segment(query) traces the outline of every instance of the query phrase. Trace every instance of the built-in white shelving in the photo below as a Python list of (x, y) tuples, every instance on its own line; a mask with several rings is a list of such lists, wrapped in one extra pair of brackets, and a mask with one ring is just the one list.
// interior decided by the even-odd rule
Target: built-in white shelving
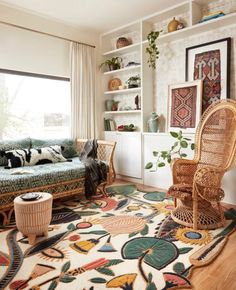
[(141, 65), (131, 65), (133, 66), (126, 67), (116, 70), (115, 70), (104, 72), (104, 75), (110, 75), (114, 74), (113, 75), (115, 74), (126, 73), (130, 71), (139, 70), (141, 69)]
[(125, 94), (125, 93), (127, 94), (135, 92), (139, 92), (141, 89), (141, 87), (137, 87), (137, 88), (124, 89), (111, 91), (105, 91), (104, 94), (106, 95), (117, 94), (115, 95), (120, 94)]
[(128, 114), (126, 113), (131, 114), (140, 114), (141, 112), (141, 110), (122, 110), (124, 111), (118, 110), (120, 111), (104, 111), (105, 114)]
[[(232, 0), (232, 7), (225, 6), (227, 1), (211, 0), (179, 0), (171, 3), (178, 3), (162, 11), (157, 11), (152, 14), (145, 17), (134, 22), (105, 33), (101, 35), (101, 53), (102, 61), (118, 56), (122, 58), (123, 62), (123, 66), (120, 70), (103, 72), (102, 75), (103, 101), (112, 99), (118, 103), (118, 111), (105, 111), (103, 116), (113, 119), (116, 125), (133, 123), (138, 129), (134, 132), (105, 131), (105, 139), (116, 141), (117, 143), (115, 160), (118, 173), (137, 178), (146, 178), (143, 169), (144, 160), (140, 157), (149, 145), (152, 139), (154, 143), (169, 137), (169, 133), (165, 132), (161, 133), (148, 133), (147, 122), (150, 115), (154, 110), (154, 82), (155, 72), (149, 68), (147, 61), (149, 57), (145, 51), (148, 45), (147, 36), (151, 31), (162, 31), (157, 41), (157, 44), (162, 44), (198, 35), (216, 29), (236, 24), (236, 5)], [(118, 90), (114, 91), (107, 91), (109, 80), (115, 77), (119, 77), (123, 85), (127, 85), (128, 77), (138, 75), (141, 77), (141, 85), (139, 88)], [(168, 24), (174, 17), (186, 25), (183, 29), (168, 33), (167, 28)], [(199, 23), (205, 13), (214, 12), (220, 10), (224, 11), (226, 16)], [(116, 42), (119, 37), (124, 37), (132, 41), (130, 45), (116, 49)], [(135, 99), (138, 95), (140, 110), (122, 110), (123, 107), (135, 108)], [(132, 164), (132, 168), (125, 171), (122, 167), (123, 162), (125, 164)], [(127, 64), (132, 61), (141, 64), (136, 66), (126, 67)], [(132, 155), (127, 153), (127, 148), (138, 147), (137, 151), (131, 150)], [(132, 171), (134, 167), (139, 171), (135, 173)]]

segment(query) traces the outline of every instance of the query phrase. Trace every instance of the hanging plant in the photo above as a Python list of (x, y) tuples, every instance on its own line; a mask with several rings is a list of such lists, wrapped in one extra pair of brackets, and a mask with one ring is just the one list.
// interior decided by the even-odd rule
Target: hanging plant
[(159, 57), (159, 50), (156, 44), (156, 39), (158, 38), (161, 31), (152, 31), (148, 34), (147, 38), (148, 42), (148, 47), (146, 49), (146, 53), (150, 54), (149, 55), (148, 63), (150, 68), (156, 69), (156, 61)]

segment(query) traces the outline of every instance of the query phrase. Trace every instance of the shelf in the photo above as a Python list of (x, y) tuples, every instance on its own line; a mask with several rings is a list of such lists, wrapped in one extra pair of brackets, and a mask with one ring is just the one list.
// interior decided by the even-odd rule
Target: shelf
[(134, 114), (141, 113), (141, 110), (125, 110), (121, 111), (105, 111), (104, 114)]
[[(162, 43), (170, 41), (174, 41), (189, 36), (193, 36), (198, 33), (208, 32), (209, 31), (213, 29), (217, 29), (217, 28), (233, 24), (235, 24), (236, 15), (236, 11), (235, 13), (231, 13), (219, 18), (214, 19), (201, 23), (196, 24), (176, 31), (161, 35), (157, 40), (157, 43)], [(142, 43), (145, 45), (149, 43), (145, 39)]]
[(104, 131), (105, 133), (109, 133), (113, 132), (111, 133), (125, 134), (131, 134), (129, 133), (136, 134), (141, 134), (141, 132), (136, 130), (137, 131), (120, 131), (116, 130), (114, 131)]
[(115, 70), (104, 72), (104, 75), (110, 75), (117, 74), (125, 72), (134, 70), (142, 68), (141, 67), (141, 65), (132, 65), (134, 66), (125, 67), (121, 69)]
[(113, 55), (116, 54), (114, 55), (119, 55), (130, 52), (135, 51), (138, 49), (140, 49), (140, 43), (136, 43), (123, 47), (122, 48), (113, 50), (103, 53), (103, 56)]
[(121, 94), (130, 93), (137, 92), (141, 90), (141, 87), (136, 88), (126, 89), (111, 91), (106, 91), (103, 93), (107, 95), (114, 94)]

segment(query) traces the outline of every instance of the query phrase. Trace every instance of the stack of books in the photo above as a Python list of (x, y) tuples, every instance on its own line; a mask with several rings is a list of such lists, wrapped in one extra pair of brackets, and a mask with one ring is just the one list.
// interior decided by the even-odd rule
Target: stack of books
[(217, 12), (213, 12), (203, 16), (201, 20), (198, 22), (200, 23), (211, 20), (212, 19), (218, 18), (223, 16), (225, 15), (223, 11), (215, 11)]
[(108, 119), (104, 118), (104, 130), (107, 131), (114, 131), (116, 130), (115, 123), (113, 119)]

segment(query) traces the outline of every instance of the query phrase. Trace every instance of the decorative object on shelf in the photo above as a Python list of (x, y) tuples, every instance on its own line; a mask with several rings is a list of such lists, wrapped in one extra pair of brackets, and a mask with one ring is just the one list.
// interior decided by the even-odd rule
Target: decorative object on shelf
[(114, 120), (110, 118), (108, 119), (104, 118), (104, 130), (107, 131), (115, 131), (116, 129), (115, 125), (115, 121)]
[(129, 77), (128, 81), (127, 79), (128, 88), (135, 88), (140, 87), (141, 81), (141, 79), (139, 75), (135, 75), (137, 76), (133, 76)]
[(186, 81), (190, 81), (199, 79), (203, 80), (203, 90), (202, 109), (202, 113), (206, 110), (209, 105), (220, 99), (224, 99), (229, 98), (230, 94), (230, 66), (231, 44), (231, 38), (226, 38), (186, 48), (186, 68), (185, 77)]
[(132, 41), (130, 40), (125, 37), (120, 37), (117, 39), (116, 46), (117, 49), (128, 46), (128, 45), (132, 44)]
[(118, 87), (122, 85), (122, 84), (121, 80), (118, 78), (115, 78), (111, 79), (108, 83), (108, 89), (112, 91), (117, 90), (120, 88)]
[(171, 32), (176, 31), (179, 24), (183, 24), (182, 23), (175, 19), (175, 17), (169, 22), (168, 27), (168, 32)]
[(168, 113), (168, 127), (169, 131), (179, 131), (180, 127), (185, 132), (191, 133), (195, 133), (196, 128), (201, 116), (202, 89), (202, 80), (195, 80), (197, 81), (188, 82), (180, 84), (174, 85), (170, 85), (169, 88)]
[(131, 61), (129, 62), (124, 66), (126, 67), (137, 66), (141, 64), (133, 61)]
[(113, 57), (110, 59), (108, 59), (100, 65), (100, 70), (104, 65), (108, 66), (108, 67), (110, 71), (115, 70), (117, 70), (121, 68), (121, 66), (123, 59), (121, 57), (117, 56), (118, 57)]
[(112, 111), (113, 103), (114, 105), (114, 100), (109, 100), (111, 99), (105, 101), (105, 107), (106, 111)]
[(112, 111), (117, 111), (118, 109), (118, 107), (119, 101), (113, 101), (112, 107)]
[(136, 108), (134, 109), (139, 110), (141, 109), (139, 106), (139, 95), (136, 95), (135, 98), (135, 102)]
[(224, 16), (225, 16), (225, 13), (222, 11), (216, 11), (214, 12), (213, 12), (203, 16), (201, 20), (198, 22), (200, 23), (214, 19)]
[(149, 57), (148, 62), (150, 68), (156, 69), (156, 61), (159, 57), (159, 50), (156, 44), (156, 39), (158, 38), (161, 31), (151, 31), (147, 36), (148, 43), (148, 47), (146, 48), (145, 52), (149, 54)]
[(126, 86), (122, 84), (122, 85), (119, 86), (119, 90), (127, 89), (126, 88)]
[(177, 30), (181, 30), (181, 29), (185, 28), (185, 27), (184, 23), (182, 23), (180, 22), (177, 26)]
[(155, 113), (157, 112), (152, 112), (150, 117), (147, 123), (148, 123), (148, 131), (151, 132), (158, 132), (158, 120), (159, 116)]
[(135, 128), (134, 124), (130, 124), (128, 125), (121, 125), (117, 127), (118, 131), (135, 131), (136, 130), (136, 126)]
[(150, 171), (156, 171), (158, 168), (166, 166), (167, 162), (169, 165), (173, 159), (178, 158), (186, 158), (187, 154), (183, 151), (184, 149), (191, 148), (191, 150), (194, 150), (195, 146), (195, 144), (190, 142), (192, 140), (188, 138), (187, 138), (182, 135), (182, 131), (181, 130), (178, 132), (170, 132), (170, 134), (175, 140), (174, 144), (173, 144), (169, 150), (163, 151), (153, 151), (153, 156), (156, 160), (153, 162), (148, 162), (145, 167), (145, 169), (153, 169)]

